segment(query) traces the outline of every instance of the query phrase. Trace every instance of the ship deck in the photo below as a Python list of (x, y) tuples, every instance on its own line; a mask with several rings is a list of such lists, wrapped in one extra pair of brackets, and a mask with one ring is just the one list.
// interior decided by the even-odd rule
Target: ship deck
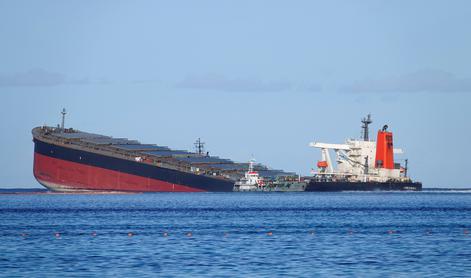
[[(154, 144), (143, 144), (138, 141), (125, 138), (115, 138), (108, 136), (71, 129), (65, 129), (43, 126), (34, 128), (32, 132), (35, 139), (49, 143), (70, 148), (137, 162), (194, 174), (235, 181), (244, 175), (244, 172), (248, 170), (248, 163), (238, 163), (228, 159), (182, 150), (175, 150), (168, 147)], [(255, 169), (263, 177), (267, 179), (286, 178), (296, 177), (296, 173), (286, 172), (279, 170), (272, 169), (260, 164), (256, 164)]]

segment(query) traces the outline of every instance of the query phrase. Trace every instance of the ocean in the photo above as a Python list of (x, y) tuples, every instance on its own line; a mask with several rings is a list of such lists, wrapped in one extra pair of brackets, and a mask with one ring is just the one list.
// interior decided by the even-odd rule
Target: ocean
[(471, 192), (382, 192), (300, 193), (175, 193), (95, 195), (79, 194), (32, 194), (0, 195), (0, 276), (9, 277), (189, 277), (271, 277), (392, 276), (397, 277), (452, 276), (471, 277)]

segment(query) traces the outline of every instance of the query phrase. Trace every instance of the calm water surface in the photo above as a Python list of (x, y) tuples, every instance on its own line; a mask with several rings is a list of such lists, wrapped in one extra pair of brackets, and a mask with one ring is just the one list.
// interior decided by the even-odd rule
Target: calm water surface
[(471, 276), (471, 193), (421, 193), (187, 193), (134, 194), (130, 195), (0, 195), (0, 275), (9, 277), (20, 276), (36, 277), (143, 276), (252, 276), (384, 276)]

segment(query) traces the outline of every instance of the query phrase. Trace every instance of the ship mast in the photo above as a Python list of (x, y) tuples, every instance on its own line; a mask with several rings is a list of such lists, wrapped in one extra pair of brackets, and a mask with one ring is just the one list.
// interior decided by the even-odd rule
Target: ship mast
[(404, 172), (404, 176), (407, 177), (408, 167), (408, 159), (405, 159), (405, 165)]
[(254, 171), (254, 166), (253, 168), (255, 161), (255, 160), (253, 157), (249, 162), (249, 170), (248, 170), (250, 173)]
[(362, 137), (363, 141), (369, 141), (369, 130), (368, 125), (372, 123), (373, 122), (371, 118), (371, 114), (368, 114), (367, 117), (366, 117), (361, 120), (362, 124)]
[(197, 154), (202, 155), (203, 155), (204, 151), (204, 145), (205, 143), (200, 140), (202, 139), (198, 138), (194, 144), (195, 148)]
[(64, 131), (65, 125), (65, 116), (67, 113), (65, 108), (63, 108), (61, 112), (62, 116), (61, 129), (63, 131)]

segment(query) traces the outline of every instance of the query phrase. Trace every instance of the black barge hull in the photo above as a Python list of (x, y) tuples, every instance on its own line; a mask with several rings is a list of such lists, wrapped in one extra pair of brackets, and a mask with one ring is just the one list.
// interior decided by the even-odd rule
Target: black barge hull
[(346, 191), (422, 191), (422, 184), (419, 182), (362, 182), (322, 181), (317, 181), (311, 180), (307, 186), (305, 191), (331, 192)]

